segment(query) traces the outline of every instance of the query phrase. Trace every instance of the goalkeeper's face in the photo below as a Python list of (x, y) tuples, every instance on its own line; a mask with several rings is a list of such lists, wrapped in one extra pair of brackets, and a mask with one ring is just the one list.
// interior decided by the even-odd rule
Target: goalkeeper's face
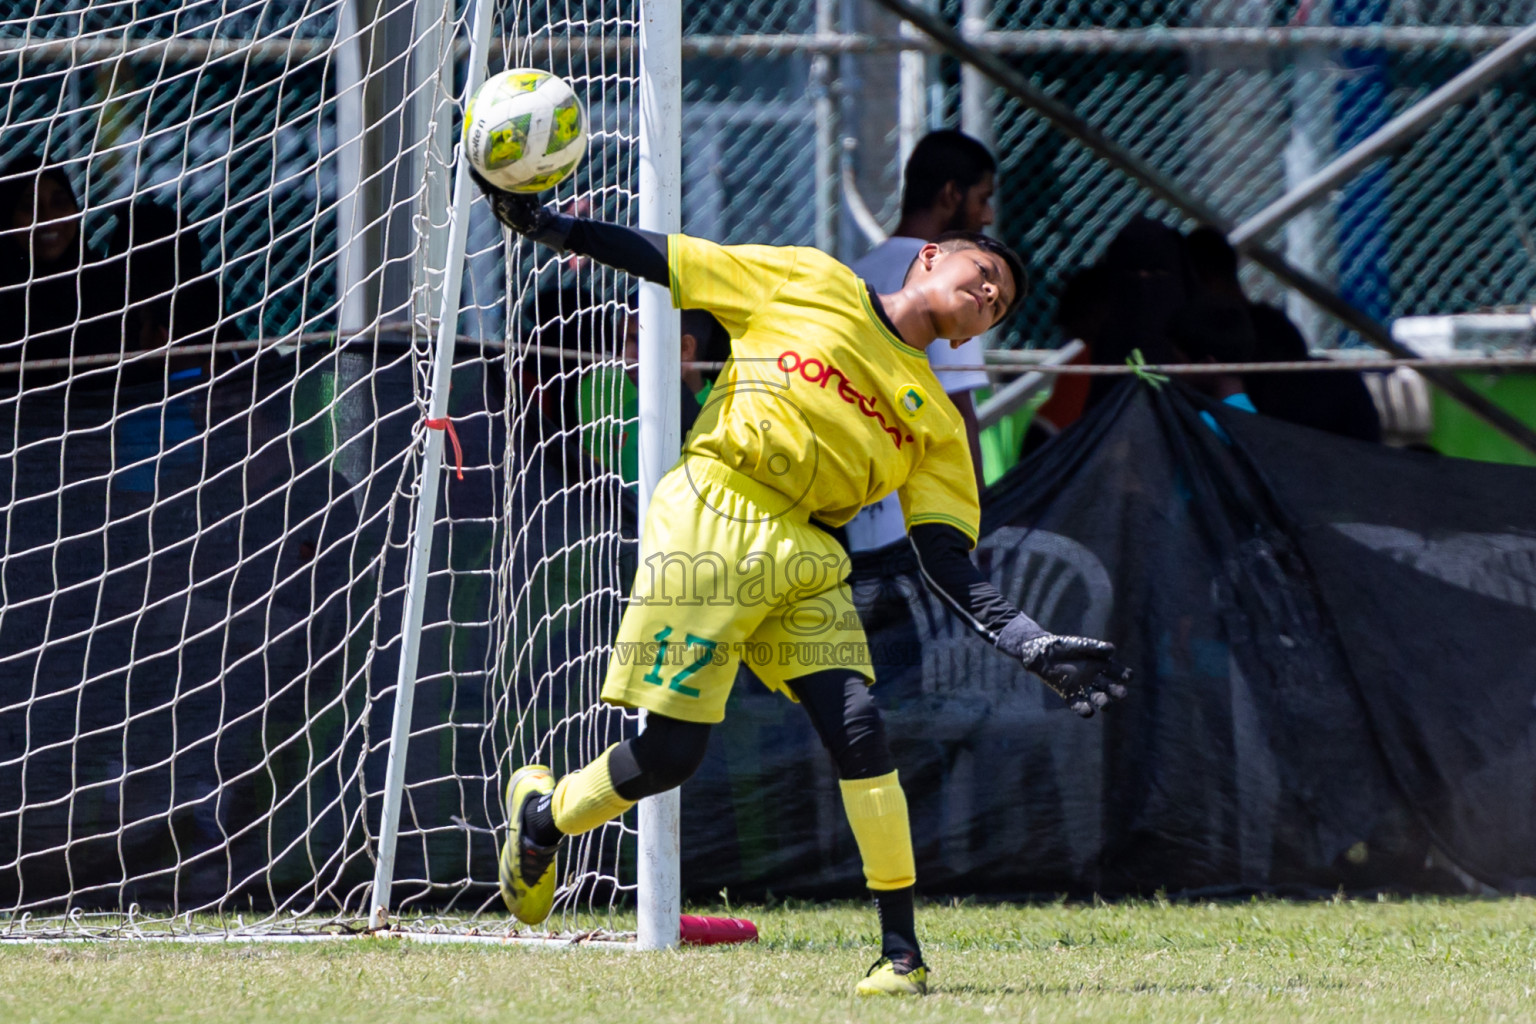
[(949, 339), (956, 346), (990, 329), (1006, 314), (1015, 298), (1017, 285), (1006, 261), (994, 253), (968, 246), (949, 249), (931, 243), (919, 253), (916, 281), (925, 294), (926, 304), (939, 337)]

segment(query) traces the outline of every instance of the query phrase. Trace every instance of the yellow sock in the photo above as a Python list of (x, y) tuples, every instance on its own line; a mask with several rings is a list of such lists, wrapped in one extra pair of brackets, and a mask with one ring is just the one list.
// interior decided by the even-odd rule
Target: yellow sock
[(627, 811), (635, 802), (623, 798), (614, 791), (608, 763), (612, 745), (604, 753), (581, 769), (562, 778), (555, 788), (551, 802), (551, 810), (555, 824), (566, 835), (577, 835), (589, 831)]
[(846, 813), (860, 852), (868, 888), (879, 891), (900, 889), (915, 885), (915, 868), (906, 800), (895, 771), (880, 777), (855, 780), (841, 780), (840, 784)]

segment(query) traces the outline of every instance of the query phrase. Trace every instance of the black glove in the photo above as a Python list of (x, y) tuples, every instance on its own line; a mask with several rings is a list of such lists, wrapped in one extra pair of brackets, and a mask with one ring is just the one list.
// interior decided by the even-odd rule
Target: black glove
[(1081, 717), (1088, 718), (1112, 701), (1124, 698), (1134, 673), (1113, 660), (1114, 646), (1105, 642), (1083, 637), (1050, 634), (1021, 614), (1019, 619), (1005, 627), (997, 642), (999, 648), (1019, 658), (1029, 670), (1035, 673)]
[(533, 194), (511, 192), (499, 188), (490, 183), (471, 166), (469, 172), (476, 185), (480, 188), (498, 221), (510, 230), (531, 240), (563, 252), (566, 248), (566, 239), (574, 223), (574, 219), (546, 208)]

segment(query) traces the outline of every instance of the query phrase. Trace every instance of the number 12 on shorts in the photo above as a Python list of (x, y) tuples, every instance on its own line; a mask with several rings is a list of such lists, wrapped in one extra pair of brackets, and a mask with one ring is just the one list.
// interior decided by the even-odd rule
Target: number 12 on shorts
[[(687, 685), (683, 682), (710, 662), (718, 645), (716, 641), (685, 633), (684, 648), (700, 648), (699, 656), (676, 673), (668, 685), (670, 689), (690, 697), (698, 697), (701, 693), (696, 687)], [(662, 685), (661, 667), (665, 662), (673, 627), (667, 626), (653, 636), (658, 648), (652, 667), (643, 678), (648, 683)]]

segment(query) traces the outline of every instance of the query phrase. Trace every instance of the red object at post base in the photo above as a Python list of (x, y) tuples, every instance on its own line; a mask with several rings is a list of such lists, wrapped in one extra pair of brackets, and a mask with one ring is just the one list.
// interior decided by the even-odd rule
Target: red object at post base
[(752, 922), (741, 919), (680, 914), (679, 923), (680, 940), (683, 944), (706, 945), (758, 942), (758, 930)]

